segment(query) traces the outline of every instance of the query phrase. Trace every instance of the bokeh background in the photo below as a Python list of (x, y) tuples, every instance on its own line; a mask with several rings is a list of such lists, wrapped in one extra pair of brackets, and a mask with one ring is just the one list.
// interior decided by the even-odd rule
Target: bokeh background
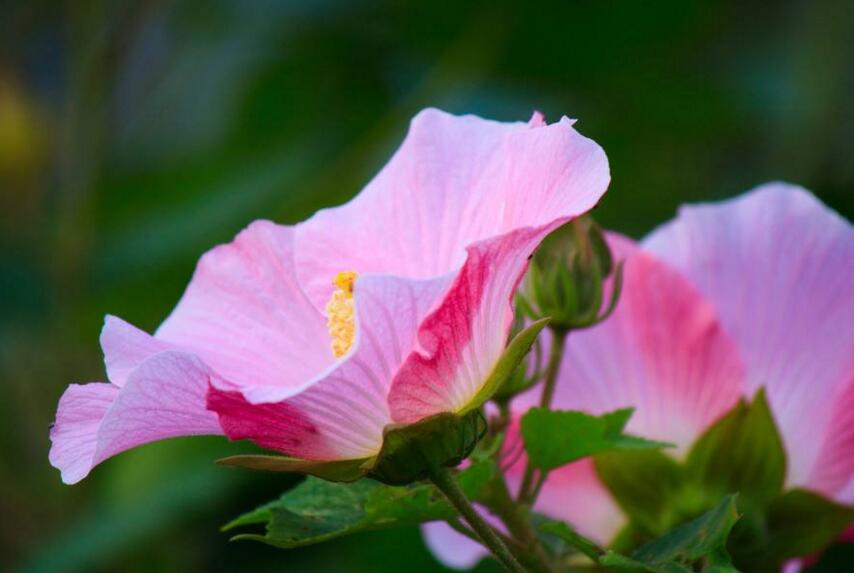
[(216, 439), (177, 440), (151, 445), (110, 460), (78, 486), (63, 486), (47, 460), (49, 427), (59, 395), (67, 384), (104, 378), (97, 338), (105, 313), (114, 313), (150, 331), (166, 316), (186, 285), (198, 256), (258, 217), (291, 223), (356, 194), (400, 141), (413, 114), (426, 105), (507, 120), (526, 120), (536, 108), (554, 120), (564, 113), (580, 119), (577, 128), (603, 145), (610, 157), (613, 183), (596, 216), (606, 225), (638, 237), (672, 216), (680, 202), (725, 198), (772, 178), (802, 183), (850, 220), (854, 214), (854, 4), (848, 0), (595, 2), (299, 1), (0, 1), (0, 568), (18, 571), (276, 571), (415, 572), (441, 570), (425, 550), (415, 529), (366, 534), (332, 544), (287, 553), (251, 543), (230, 543), (218, 527), (240, 512), (279, 494), (292, 479), (217, 468), (211, 460), (244, 447)]

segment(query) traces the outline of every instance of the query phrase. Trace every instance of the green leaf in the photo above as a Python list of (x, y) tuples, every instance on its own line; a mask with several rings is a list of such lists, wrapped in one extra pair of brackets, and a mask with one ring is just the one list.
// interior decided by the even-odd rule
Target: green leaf
[(471, 411), (479, 408), (497, 392), (513, 374), (530, 350), (540, 333), (549, 323), (550, 318), (543, 318), (533, 323), (523, 330), (510, 341), (495, 367), (482, 388), (475, 396), (458, 414), (462, 416)]
[(769, 506), (767, 515), (769, 536), (771, 541), (771, 553), (781, 560), (793, 557), (813, 554), (823, 549), (842, 534), (854, 519), (854, 507), (840, 505), (809, 491), (798, 489), (789, 491), (775, 499)]
[(630, 450), (660, 448), (670, 446), (665, 443), (652, 441), (624, 434), (623, 430), (634, 410), (624, 409), (597, 416), (575, 411), (554, 411), (542, 408), (532, 408), (523, 417), (521, 423), (523, 441), (531, 463), (540, 470), (550, 470), (588, 456), (614, 450)]
[[(708, 573), (732, 573), (736, 571), (732, 566), (725, 548), (728, 537), (739, 517), (736, 507), (736, 496), (726, 496), (715, 508), (705, 514), (674, 529), (662, 537), (644, 545), (628, 557), (609, 552), (599, 560), (601, 564), (610, 567), (634, 570), (643, 570), (655, 573), (681, 573), (699, 570)], [(698, 563), (703, 569), (697, 568)]]
[(583, 536), (578, 533), (566, 523), (558, 521), (550, 521), (540, 525), (539, 530), (545, 533), (557, 536), (569, 545), (592, 560), (597, 563), (604, 552), (595, 542)]
[[(287, 492), (278, 499), (234, 520), (225, 526), (225, 530), (252, 524), (266, 523), (266, 534), (240, 534), (233, 538), (261, 541), (281, 548), (291, 548), (314, 544), (357, 532), (417, 524), (428, 521), (451, 519), (456, 516), (456, 512), (441, 493), (432, 485), (388, 486), (367, 478), (353, 483), (333, 483), (309, 476), (302, 484)], [(477, 462), (458, 475), (460, 486), (470, 499), (479, 499), (497, 469), (492, 459)]]
[(691, 493), (686, 491), (683, 471), (676, 461), (659, 451), (646, 450), (638, 451), (612, 452), (598, 455), (594, 459), (595, 468), (598, 476), (627, 516), (645, 535), (656, 536), (664, 533), (686, 515), (682, 505), (692, 498)]
[(707, 431), (693, 446), (686, 461), (686, 467), (689, 474), (713, 500), (731, 492), (740, 492), (740, 503), (764, 507), (781, 492), (785, 478), (786, 460), (782, 442), (764, 393), (761, 389), (751, 404), (739, 403)]

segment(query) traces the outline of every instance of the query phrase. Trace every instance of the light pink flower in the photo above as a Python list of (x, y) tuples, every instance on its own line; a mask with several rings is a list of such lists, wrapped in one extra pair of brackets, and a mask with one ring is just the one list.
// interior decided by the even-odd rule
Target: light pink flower
[[(101, 337), (109, 382), (70, 386), (59, 402), (50, 458), (67, 483), (77, 482), (105, 458), (140, 444), (167, 437), (194, 434), (224, 434), (233, 439), (247, 438), (276, 451), (311, 460), (362, 459), (378, 453), (384, 427), (391, 422), (411, 422), (436, 413), (461, 410), (477, 394), (503, 351), (511, 317), (510, 298), (534, 248), (555, 227), (593, 207), (609, 185), (608, 163), (600, 146), (576, 133), (569, 118), (547, 127), (538, 113), (527, 123), (499, 123), (470, 116), (458, 117), (427, 109), (416, 117), (401, 148), (362, 193), (346, 205), (321, 211), (297, 226), (281, 226), (264, 220), (253, 223), (229, 244), (217, 247), (202, 257), (190, 285), (174, 311), (152, 337), (117, 318), (108, 317)], [(331, 333), (335, 334), (337, 358), (333, 353)]]
[[(733, 200), (712, 204), (683, 207), (675, 220), (656, 230), (639, 245), (619, 236), (609, 237), (618, 257), (627, 259), (621, 300), (613, 316), (597, 328), (571, 333), (556, 393), (555, 407), (601, 413), (628, 406), (637, 407), (627, 431), (676, 444), (675, 456), (683, 455), (694, 440), (740, 398), (751, 397), (764, 386), (787, 453), (786, 487), (805, 487), (845, 504), (854, 504), (854, 228), (801, 188), (772, 182)], [(550, 473), (537, 506), (542, 512), (575, 524), (581, 533), (607, 544), (624, 523), (618, 507), (598, 480), (589, 461), (581, 461)], [(450, 565), (471, 565), (484, 554), (471, 542), (456, 534), (456, 543), (429, 544)], [(445, 524), (431, 524), (427, 536), (435, 534)], [(532, 403), (528, 395), (516, 407)]]

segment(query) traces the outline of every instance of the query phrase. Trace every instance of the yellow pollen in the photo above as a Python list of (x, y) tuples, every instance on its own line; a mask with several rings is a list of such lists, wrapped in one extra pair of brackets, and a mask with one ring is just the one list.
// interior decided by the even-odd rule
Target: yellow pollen
[(327, 316), (327, 327), (332, 340), (331, 346), (334, 357), (339, 358), (347, 353), (351, 347), (355, 336), (355, 321), (353, 292), (357, 273), (350, 271), (346, 271), (337, 273), (332, 282), (337, 288), (333, 293), (325, 308)]

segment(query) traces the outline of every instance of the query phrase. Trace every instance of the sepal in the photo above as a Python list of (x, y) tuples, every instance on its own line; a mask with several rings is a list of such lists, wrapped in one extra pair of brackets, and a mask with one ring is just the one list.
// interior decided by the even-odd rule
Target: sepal
[(524, 359), (531, 349), (540, 333), (550, 322), (550, 318), (541, 318), (520, 331), (508, 344), (503, 354), (485, 383), (477, 394), (459, 413), (463, 414), (478, 409), (487, 401), (493, 398), (516, 375), (518, 370), (524, 366)]
[(461, 463), (472, 451), (487, 430), (487, 424), (480, 409), (476, 409), (461, 415), (450, 413), (441, 413), (412, 424), (387, 426), (384, 432), (383, 446), (369, 473), (370, 477), (389, 485), (403, 485), (427, 478), (434, 467), (452, 467)]
[(376, 458), (333, 461), (319, 461), (281, 456), (261, 455), (236, 455), (216, 460), (219, 465), (240, 467), (255, 470), (288, 473), (297, 473), (311, 475), (331, 482), (352, 482), (366, 475)]

